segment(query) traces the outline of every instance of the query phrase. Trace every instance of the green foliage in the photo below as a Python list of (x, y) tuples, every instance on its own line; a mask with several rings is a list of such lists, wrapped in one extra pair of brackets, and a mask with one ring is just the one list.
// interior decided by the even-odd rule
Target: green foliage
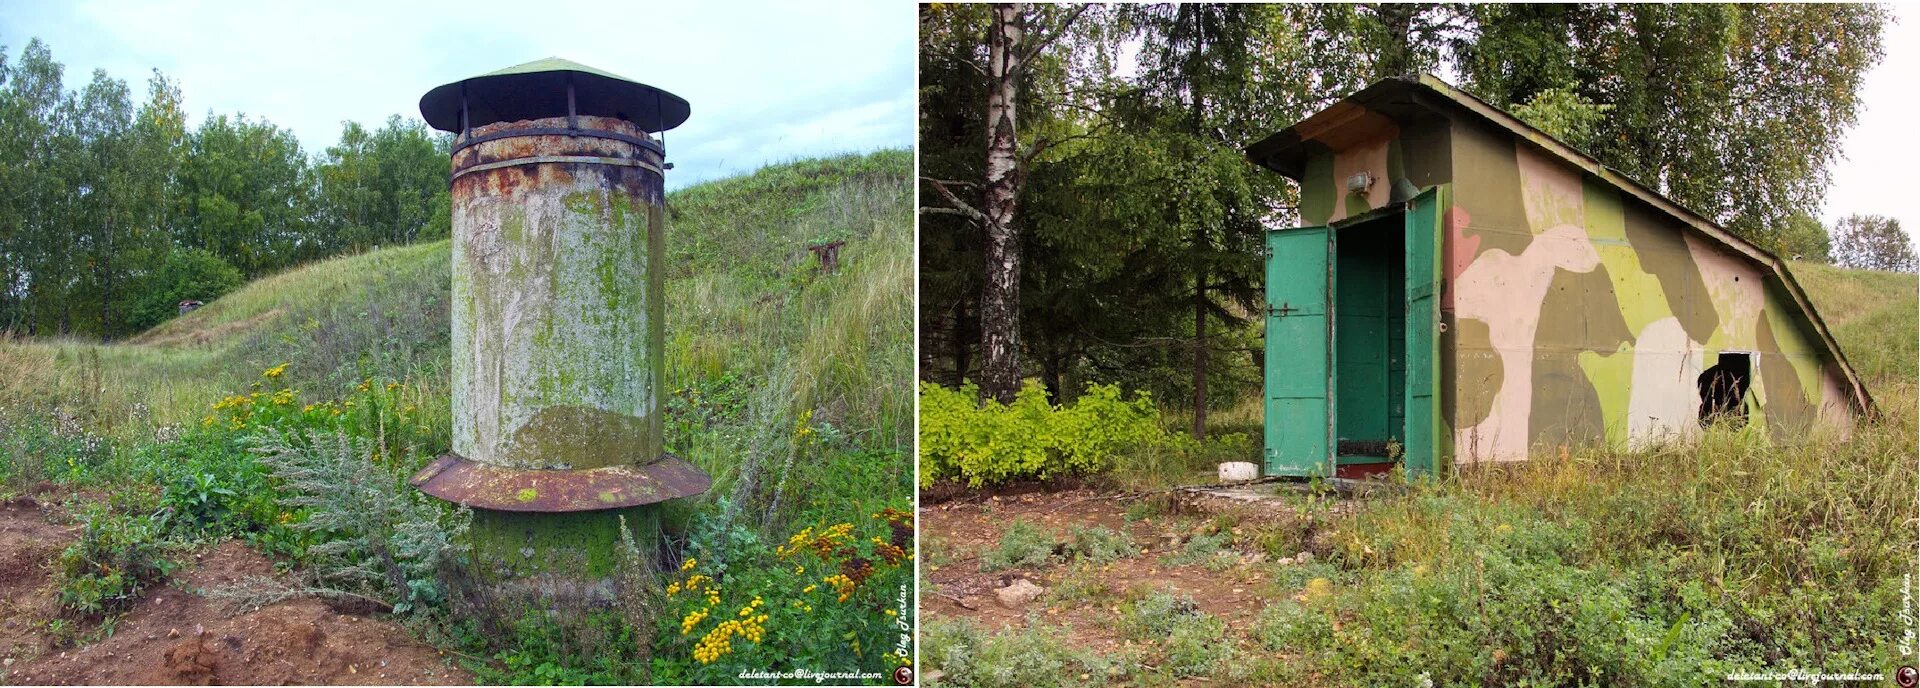
[(1215, 571), (1224, 571), (1239, 560), (1238, 555), (1230, 548), (1233, 536), (1229, 533), (1204, 533), (1193, 536), (1184, 543), (1180, 552), (1166, 556), (1163, 560), (1164, 564), (1170, 566), (1203, 566)]
[(1512, 106), (1512, 114), (1548, 135), (1582, 149), (1589, 147), (1599, 125), (1604, 122), (1612, 106), (1593, 102), (1575, 91), (1561, 88), (1548, 88), (1535, 93), (1526, 102)]
[(1096, 685), (1125, 678), (1127, 671), (1126, 658), (1118, 652), (1105, 654), (1075, 647), (1067, 641), (1073, 634), (1070, 628), (1046, 626), (1037, 622), (1006, 631), (988, 632), (965, 620), (932, 620), (925, 626), (922, 646), (927, 666), (939, 668), (943, 675), (927, 684), (931, 687), (973, 688), (1062, 688), (1070, 686)]
[(1211, 675), (1234, 659), (1235, 646), (1225, 638), (1226, 625), (1223, 620), (1200, 611), (1191, 598), (1157, 591), (1122, 605), (1117, 627), (1124, 637), (1138, 641), (1154, 640), (1165, 653), (1164, 669), (1178, 679)]
[(111, 441), (86, 428), (64, 410), (14, 406), (0, 408), (0, 482), (15, 487), (25, 487), (41, 481), (52, 481), (64, 484), (86, 484), (97, 480), (96, 474), (111, 462), (117, 449)]
[(1815, 218), (1805, 213), (1796, 213), (1787, 217), (1776, 236), (1776, 245), (1771, 247), (1775, 255), (1792, 260), (1819, 263), (1833, 263), (1831, 238), (1826, 228)]
[(991, 400), (977, 404), (978, 392), (971, 384), (954, 391), (934, 383), (921, 383), (921, 484), (944, 479), (961, 479), (973, 486), (1098, 472), (1110, 467), (1119, 452), (1166, 445), (1177, 440), (1159, 426), (1158, 413), (1147, 394), (1139, 391), (1131, 401), (1123, 399), (1118, 386), (1093, 384), (1071, 407), (1048, 404), (1045, 391), (1036, 383), (1028, 382), (1010, 405)]
[(845, 667), (887, 673), (909, 659), (913, 616), (912, 516), (904, 510), (889, 509), (852, 521), (805, 527), (768, 550), (750, 530), (697, 536), (703, 545), (667, 581), (654, 641), (653, 681), (667, 683), (723, 684), (736, 682), (746, 670), (783, 671)]
[(1464, 8), (1461, 22), (1476, 29), (1459, 38), (1454, 48), (1467, 89), (1497, 106), (1538, 111), (1540, 95), (1612, 107), (1581, 143), (1598, 159), (1754, 241), (1768, 246), (1794, 213), (1816, 213), (1846, 131), (1855, 122), (1864, 75), (1883, 57), (1882, 28), (1891, 18), (1885, 7), (1870, 5), (1624, 5), (1487, 5)]
[(492, 654), (495, 663), (473, 662), (466, 663), (478, 683), (494, 685), (638, 685), (651, 683), (640, 649), (644, 642), (620, 615), (606, 610), (594, 610), (577, 619), (562, 619), (538, 610), (530, 610), (511, 623), (509, 631), (514, 641), (512, 648)]
[(397, 614), (437, 605), (445, 598), (437, 580), (442, 567), (460, 556), (470, 513), (450, 510), (443, 502), (429, 498), (405, 484), (413, 469), (394, 460), (386, 447), (344, 430), (296, 434), (270, 429), (263, 433), (254, 451), (260, 454), (281, 488), (280, 506), (288, 511), (301, 510), (307, 517), (291, 525), (295, 530), (324, 535), (323, 540), (305, 549), (309, 575), (321, 584), (388, 601)]
[(392, 115), (380, 129), (371, 132), (356, 122), (344, 123), (338, 144), (328, 148), (313, 171), (315, 200), (320, 213), (314, 238), (325, 245), (324, 253), (356, 252), (379, 246), (411, 243), (422, 238), (444, 238), (449, 217), (439, 215), (444, 207), (450, 215), (449, 156), (451, 137), (429, 129), (423, 122)]
[(1037, 526), (1024, 519), (1014, 519), (1002, 533), (995, 547), (981, 553), (981, 571), (994, 571), (1017, 568), (1034, 569), (1045, 567), (1053, 561), (1057, 542)]
[(179, 303), (188, 300), (211, 301), (239, 287), (244, 281), (239, 271), (211, 253), (196, 249), (176, 249), (168, 253), (165, 263), (147, 279), (129, 316), (128, 326), (134, 330), (145, 330), (174, 317)]
[(85, 524), (78, 540), (61, 552), (57, 561), (59, 600), (63, 608), (82, 615), (101, 615), (121, 610), (132, 603), (143, 589), (165, 580), (175, 565), (166, 558), (163, 528), (155, 520), (113, 512), (104, 505), (93, 505), (84, 515)]
[[(136, 105), (126, 83), (97, 69), (85, 85), (71, 91), (62, 83), (64, 68), (38, 38), (22, 49), (17, 66), (0, 62), (0, 185), (12, 192), (0, 201), (0, 253), (9, 257), (0, 276), (0, 329), (120, 337), (168, 319), (182, 298), (209, 299), (238, 284), (201, 258), (212, 257), (251, 279), (301, 262), (367, 247), (445, 235), (449, 221), (447, 137), (396, 116), (372, 134), (349, 122), (339, 144), (315, 165), (290, 131), (263, 120), (212, 113), (196, 127), (189, 127), (179, 86), (155, 70), (149, 82), (146, 102)], [(187, 265), (174, 262), (184, 252), (199, 252)]]
[(1104, 564), (1136, 555), (1137, 549), (1132, 539), (1128, 534), (1101, 526), (1081, 526), (1077, 525), (1070, 528), (1065, 548), (1067, 555), (1071, 558), (1096, 564)]
[(1915, 272), (1920, 266), (1920, 258), (1916, 258), (1912, 237), (1903, 231), (1897, 219), (1875, 215), (1852, 215), (1840, 220), (1833, 231), (1831, 252), (1836, 265), (1858, 269), (1903, 272)]

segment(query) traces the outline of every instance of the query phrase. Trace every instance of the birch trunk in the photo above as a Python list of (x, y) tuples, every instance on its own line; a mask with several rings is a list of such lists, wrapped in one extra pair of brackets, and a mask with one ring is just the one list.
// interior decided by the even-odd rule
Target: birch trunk
[(992, 6), (992, 22), (989, 35), (986, 174), (983, 200), (987, 241), (985, 253), (986, 272), (981, 301), (981, 388), (984, 396), (1010, 404), (1019, 387), (1019, 294), (1021, 259), (1020, 238), (1015, 224), (1019, 191), (1016, 104), (1021, 55), (1023, 4), (1003, 3)]

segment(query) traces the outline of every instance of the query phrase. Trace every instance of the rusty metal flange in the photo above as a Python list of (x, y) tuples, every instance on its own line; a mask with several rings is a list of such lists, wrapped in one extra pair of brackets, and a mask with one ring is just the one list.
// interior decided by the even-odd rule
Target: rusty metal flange
[(711, 487), (711, 477), (684, 460), (666, 453), (651, 464), (614, 466), (586, 469), (522, 469), (483, 464), (449, 453), (440, 457), (410, 478), (409, 483), (429, 495), (477, 509), (504, 511), (553, 513), (601, 510), (643, 505), (702, 494)]

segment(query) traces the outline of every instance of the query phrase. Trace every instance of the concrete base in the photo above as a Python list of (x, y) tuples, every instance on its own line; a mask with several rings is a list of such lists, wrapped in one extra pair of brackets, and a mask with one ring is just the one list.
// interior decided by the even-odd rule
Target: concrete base
[(616, 579), (621, 562), (620, 517), (624, 515), (627, 527), (644, 557), (654, 551), (660, 534), (659, 507), (643, 506), (634, 508), (562, 513), (505, 512), (476, 509), (469, 535), (477, 569), (501, 598), (538, 604), (606, 606), (614, 602)]

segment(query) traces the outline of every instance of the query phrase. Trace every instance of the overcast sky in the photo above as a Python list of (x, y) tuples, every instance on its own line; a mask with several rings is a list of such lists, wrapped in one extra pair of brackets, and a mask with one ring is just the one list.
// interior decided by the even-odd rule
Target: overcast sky
[(771, 2), (497, 2), (487, 0), (435, 3), (400, 1), (269, 2), (84, 0), (72, 1), (0, 0), (0, 41), (12, 61), (31, 37), (44, 39), (66, 70), (66, 87), (82, 88), (96, 67), (127, 83), (137, 99), (144, 99), (150, 69), (157, 68), (179, 83), (192, 123), (207, 114), (244, 112), (293, 130), (311, 155), (336, 142), (345, 120), (376, 126), (395, 113), (418, 119), (418, 98), (434, 86), (540, 58), (559, 56), (668, 90), (691, 102), (692, 118), (667, 134), (670, 188), (753, 170), (764, 164), (826, 154), (912, 146), (914, 133), (916, 14), (912, 3), (881, 0), (805, 3)]
[(1843, 148), (1846, 158), (1836, 164), (1821, 218), (1831, 227), (1833, 221), (1850, 214), (1880, 214), (1898, 219), (1910, 238), (1920, 232), (1920, 188), (1913, 173), (1915, 161), (1920, 159), (1920, 140), (1915, 137), (1916, 116), (1920, 116), (1920, 95), (1916, 95), (1916, 84), (1920, 84), (1920, 6), (1910, 3), (1896, 3), (1892, 7), (1898, 21), (1885, 27), (1883, 35), (1884, 60), (1867, 75), (1862, 93), (1863, 107), (1857, 124), (1847, 135)]

